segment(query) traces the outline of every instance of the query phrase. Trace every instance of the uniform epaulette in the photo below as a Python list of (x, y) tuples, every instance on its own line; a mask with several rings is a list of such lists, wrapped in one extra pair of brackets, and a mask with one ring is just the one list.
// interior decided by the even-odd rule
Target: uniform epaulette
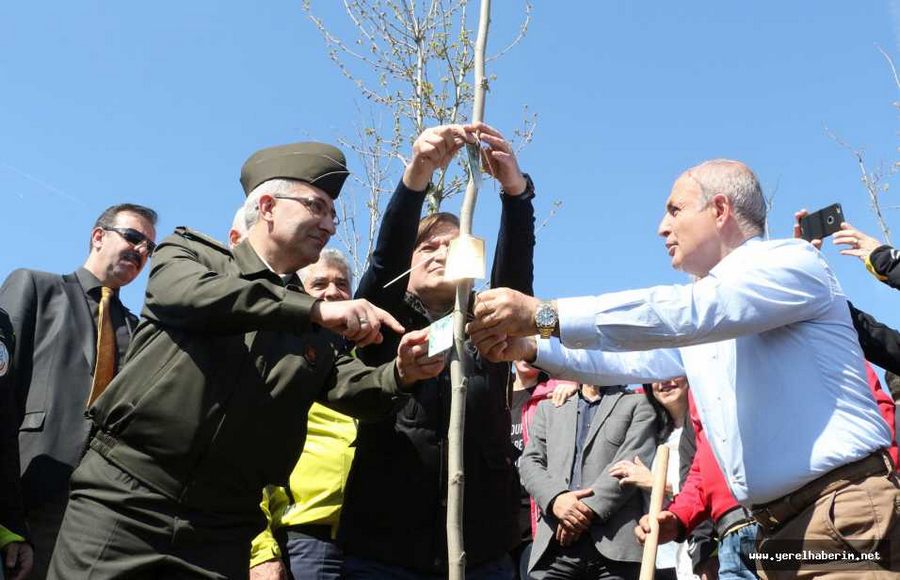
[(204, 233), (189, 228), (184, 226), (179, 226), (175, 228), (175, 234), (190, 240), (197, 241), (220, 251), (231, 256), (231, 250), (221, 242)]

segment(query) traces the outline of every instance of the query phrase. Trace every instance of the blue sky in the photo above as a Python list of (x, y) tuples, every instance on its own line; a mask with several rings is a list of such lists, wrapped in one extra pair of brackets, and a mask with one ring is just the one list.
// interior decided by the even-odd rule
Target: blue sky
[[(536, 293), (545, 297), (571, 296), (686, 280), (672, 269), (656, 229), (671, 183), (681, 170), (710, 157), (740, 158), (756, 170), (769, 194), (777, 188), (770, 223), (773, 237), (789, 235), (794, 209), (842, 203), (847, 218), (866, 232), (878, 233), (853, 158), (825, 135), (826, 124), (848, 142), (865, 149), (872, 164), (897, 160), (898, 113), (891, 103), (900, 98), (878, 44), (899, 61), (897, 1), (789, 3), (765, 0), (756, 2), (538, 2), (526, 39), (488, 69), (497, 76), (488, 98), (486, 120), (507, 133), (520, 124), (524, 105), (539, 115), (535, 139), (519, 157), (537, 184), (539, 218), (559, 199), (564, 207), (540, 234), (536, 254)], [(185, 224), (223, 239), (242, 194), (237, 178), (242, 161), (259, 147), (306, 139), (329, 141), (352, 135), (366, 104), (328, 59), (323, 42), (296, 2), (169, 2), (137, 3), (88, 0), (76, 3), (6, 2), (0, 6), (0, 122), (1, 277), (18, 266), (65, 273), (83, 263), (92, 221), (104, 207), (123, 200), (144, 203), (161, 212), (160, 237)], [(887, 305), (900, 297), (873, 280), (855, 258), (842, 257), (830, 246), (825, 251), (851, 300), (892, 325), (900, 328), (900, 310)], [(495, 49), (509, 41), (522, 4), (514, 0), (495, 1), (491, 44)], [(489, 186), (479, 202), (474, 230), (493, 244), (500, 204)], [(340, 26), (339, 2), (318, 1), (316, 11)], [(123, 293), (127, 304), (140, 307), (144, 276)], [(888, 219), (900, 243), (900, 212), (888, 209)], [(885, 206), (900, 206), (897, 191), (884, 195)]]

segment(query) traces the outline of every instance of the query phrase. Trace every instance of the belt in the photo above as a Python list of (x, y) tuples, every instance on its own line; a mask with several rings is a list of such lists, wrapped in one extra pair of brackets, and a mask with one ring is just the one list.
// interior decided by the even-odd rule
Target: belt
[(816, 501), (820, 497), (841, 489), (856, 481), (872, 476), (893, 473), (894, 467), (890, 456), (884, 451), (878, 451), (861, 460), (844, 465), (826, 473), (795, 491), (770, 502), (752, 507), (751, 510), (754, 518), (767, 534), (771, 534)]
[(719, 538), (723, 538), (727, 535), (754, 522), (750, 511), (740, 505), (733, 508), (720, 517), (715, 523), (716, 532)]
[(332, 542), (332, 526), (327, 524), (298, 524), (284, 528), (284, 533), (288, 539), (294, 538), (301, 536), (312, 537), (322, 541)]

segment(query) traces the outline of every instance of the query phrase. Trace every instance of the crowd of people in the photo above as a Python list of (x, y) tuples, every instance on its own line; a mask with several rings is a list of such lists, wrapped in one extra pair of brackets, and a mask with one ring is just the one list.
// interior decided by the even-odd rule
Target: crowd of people
[[(738, 161), (716, 159), (687, 169), (674, 183), (658, 230), (673, 267), (691, 276), (689, 283), (556, 300), (534, 298), (534, 183), (499, 130), (480, 123), (431, 127), (420, 135), (386, 209), (368, 266), (356, 286), (347, 258), (328, 245), (338, 222), (334, 204), (349, 173), (343, 152), (328, 144), (304, 141), (254, 152), (240, 170), (243, 197), (225, 243), (183, 226), (157, 243), (155, 210), (129, 202), (110, 207), (95, 221), (84, 266), (65, 276), (23, 268), (10, 273), (0, 290), (0, 578), (429, 579), (447, 577), (447, 464), (451, 385), (445, 353), (429, 354), (429, 327), (453, 312), (457, 283), (445, 277), (449, 246), (460, 234), (459, 218), (449, 213), (422, 214), (431, 179), (465, 147), (479, 147), (485, 171), (499, 183), (502, 211), (488, 290), (473, 295), (467, 334), (464, 536), (468, 580), (638, 578), (646, 535), (659, 533), (656, 578), (896, 577), (900, 571), (900, 482), (897, 475), (897, 377), (888, 376), (892, 399), (868, 361), (900, 374), (900, 333), (852, 306), (819, 250), (822, 240), (765, 239), (766, 203), (753, 170)], [(832, 240), (882, 282), (900, 289), (900, 253), (845, 223)], [(664, 508), (651, 523), (648, 507), (658, 446), (669, 448)], [(151, 263), (141, 317), (127, 310), (117, 295)]]

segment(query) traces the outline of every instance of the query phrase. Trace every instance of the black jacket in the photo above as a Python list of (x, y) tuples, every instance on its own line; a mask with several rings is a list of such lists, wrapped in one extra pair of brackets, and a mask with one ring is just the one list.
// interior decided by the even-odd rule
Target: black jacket
[(10, 318), (4, 310), (0, 308), (0, 525), (22, 536), (27, 536), (21, 490), (17, 435), (21, 415), (17, 410), (12, 378), (13, 374), (12, 365), (15, 349), (14, 333)]
[[(13, 385), (20, 422), (18, 437), (23, 493), (26, 512), (36, 508), (67, 493), (71, 474), (80, 461), (88, 439), (90, 424), (85, 418), (84, 411), (90, 391), (96, 355), (96, 324), (85, 291), (76, 273), (61, 275), (19, 268), (11, 273), (0, 288), (0, 304), (8, 313), (16, 335), (17, 347), (13, 362), (15, 370)], [(137, 318), (122, 306), (129, 331), (137, 326)]]
[[(339, 536), (347, 554), (394, 564), (427, 573), (446, 573), (446, 469), (450, 392), (449, 370), (419, 385), (393, 419), (359, 426), (358, 447), (346, 491)], [(514, 466), (507, 392), (509, 365), (484, 362), (469, 344), (474, 361), (466, 398), (464, 536), (467, 561), (471, 566), (501, 557), (519, 543), (518, 516), (519, 485)], [(409, 268), (425, 193), (408, 190), (401, 182), (387, 207), (370, 267), (361, 280), (356, 297), (367, 299), (394, 315), (407, 330), (423, 328), (430, 323), (418, 301), (406, 294), (406, 279), (384, 289), (385, 283)], [(531, 294), (533, 277), (534, 216), (531, 200), (504, 196), (501, 221), (491, 279), (492, 287), (506, 286)], [(388, 331), (382, 344), (358, 349), (358, 356), (369, 365), (394, 357), (400, 337)]]
[(868, 361), (896, 374), (900, 374), (900, 332), (879, 322), (869, 314), (856, 308), (852, 303), (848, 302), (851, 314), (852, 321), (857, 332), (859, 341), (863, 351), (864, 356)]
[[(896, 374), (900, 374), (900, 332), (881, 323), (869, 314), (856, 308), (852, 303), (848, 303), (851, 311), (851, 317), (866, 359), (875, 364)], [(896, 289), (900, 289), (900, 252), (887, 245), (882, 245), (871, 252), (868, 261), (870, 265), (869, 270), (886, 284)]]
[(871, 252), (868, 259), (873, 274), (886, 284), (896, 289), (900, 289), (900, 252), (889, 245), (882, 245)]

